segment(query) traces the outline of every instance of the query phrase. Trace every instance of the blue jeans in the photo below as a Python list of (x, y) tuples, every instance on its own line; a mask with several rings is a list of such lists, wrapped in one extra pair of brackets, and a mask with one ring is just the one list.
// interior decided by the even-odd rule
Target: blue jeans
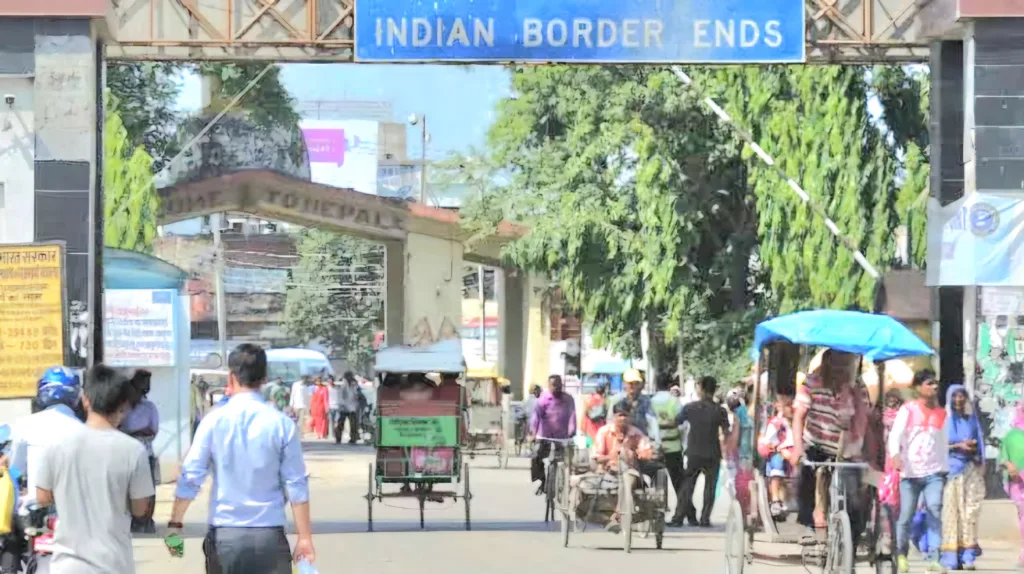
[(899, 518), (897, 522), (897, 545), (898, 555), (907, 556), (909, 549), (912, 520), (918, 508), (918, 503), (923, 492), (925, 511), (925, 537), (927, 541), (926, 556), (929, 561), (937, 560), (938, 550), (941, 540), (941, 514), (945, 474), (934, 474), (925, 477), (911, 478), (903, 478), (900, 482), (900, 502), (901, 508)]

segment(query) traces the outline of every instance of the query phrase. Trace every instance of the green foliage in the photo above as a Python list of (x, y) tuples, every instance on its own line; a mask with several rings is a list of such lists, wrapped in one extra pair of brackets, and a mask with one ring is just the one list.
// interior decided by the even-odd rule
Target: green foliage
[(927, 72), (911, 73), (901, 67), (875, 67), (872, 76), (872, 85), (882, 105), (884, 121), (902, 163), (900, 174), (901, 181), (896, 203), (900, 223), (909, 229), (911, 241), (911, 263), (918, 268), (925, 268), (927, 238), (926, 227), (926, 203), (930, 171), (929, 158), (927, 152), (929, 143), (928, 132), (929, 123), (930, 85)]
[(287, 332), (302, 345), (318, 340), (330, 346), (333, 355), (344, 357), (354, 369), (364, 370), (371, 364), (373, 339), (383, 322), (383, 246), (365, 240), (315, 229), (306, 229), (299, 233), (296, 246), (299, 257), (297, 265), (290, 270), (290, 281), (286, 295), (285, 311)]
[[(894, 208), (896, 159), (866, 111), (868, 88), (863, 68), (855, 66), (726, 67), (697, 74), (699, 84), (753, 135), (755, 141), (773, 158), (784, 173), (795, 180), (848, 238), (849, 246), (860, 250), (880, 272), (886, 269), (894, 254), (893, 233), (899, 218)], [(873, 308), (876, 281), (854, 261), (852, 250), (842, 245), (807, 204), (800, 200), (773, 168), (753, 157), (753, 150), (746, 148), (748, 180), (757, 199), (759, 259), (766, 273), (774, 310), (783, 313), (809, 308)]]
[(152, 158), (141, 145), (134, 145), (121, 119), (117, 100), (107, 95), (104, 134), (104, 226), (105, 245), (121, 249), (144, 252), (151, 252), (153, 239), (157, 236), (157, 219), (160, 203), (153, 181)]
[(512, 77), (515, 97), (502, 101), (489, 135), (493, 163), (507, 173), (507, 182), (467, 211), (471, 220), (482, 217), (488, 223), (502, 217), (527, 223), (530, 233), (507, 247), (506, 256), (516, 265), (546, 274), (557, 283), (570, 307), (579, 310), (599, 343), (627, 352), (637, 353), (640, 324), (649, 322), (658, 348), (652, 354), (658, 357), (675, 357), (674, 344), (680, 333), (690, 331), (696, 321), (749, 309), (753, 303), (746, 272), (754, 237), (753, 203), (746, 192), (734, 139), (701, 107), (698, 94), (680, 89), (678, 80), (667, 70), (648, 67), (551, 66), (519, 68)]
[(179, 64), (167, 62), (110, 62), (106, 68), (106, 87), (118, 101), (118, 111), (132, 146), (141, 145), (154, 159), (154, 167), (158, 172), (179, 150), (175, 133), (181, 118), (174, 105), (180, 91), (178, 76), (182, 70)]

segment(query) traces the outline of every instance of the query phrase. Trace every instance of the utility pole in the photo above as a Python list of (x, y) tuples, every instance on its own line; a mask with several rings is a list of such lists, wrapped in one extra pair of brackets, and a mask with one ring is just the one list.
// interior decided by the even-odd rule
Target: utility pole
[(221, 229), (226, 220), (225, 213), (219, 213), (213, 230), (215, 257), (215, 297), (218, 329), (219, 349), (221, 360), (220, 368), (225, 368), (227, 364), (227, 317), (223, 278), (224, 266), (224, 251), (221, 236)]
[(481, 352), (482, 360), (486, 362), (487, 358), (486, 343), (486, 312), (485, 281), (486, 271), (484, 266), (480, 265), (478, 268), (478, 289), (480, 301), (480, 314), (481, 334), (480, 338), (481, 342)]

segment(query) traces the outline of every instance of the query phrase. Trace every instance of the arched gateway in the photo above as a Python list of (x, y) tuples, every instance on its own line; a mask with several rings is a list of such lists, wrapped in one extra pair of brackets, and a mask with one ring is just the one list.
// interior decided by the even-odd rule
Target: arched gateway
[[(385, 336), (390, 344), (404, 343), (417, 344), (458, 335), (461, 324), (462, 296), (461, 270), (463, 261), (500, 267), (500, 244), (522, 232), (522, 228), (510, 223), (501, 224), (495, 236), (467, 247), (458, 214), (454, 211), (327, 186), (272, 170), (244, 169), (239, 171), (160, 188), (162, 210), (159, 223), (165, 225), (219, 212), (235, 212), (348, 234), (383, 243), (386, 249)], [(521, 380), (525, 355), (526, 278), (515, 270), (505, 269), (502, 274), (502, 325), (500, 361), (507, 376), (513, 380)]]

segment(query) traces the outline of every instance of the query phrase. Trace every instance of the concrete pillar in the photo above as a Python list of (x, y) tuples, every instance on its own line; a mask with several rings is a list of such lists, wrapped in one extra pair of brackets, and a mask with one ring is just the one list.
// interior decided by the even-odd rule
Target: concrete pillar
[[(931, 97), (929, 138), (931, 171), (930, 178), (930, 194), (944, 206), (962, 197), (964, 190), (964, 76), (963, 41), (939, 41), (931, 44), (930, 65)], [(933, 316), (935, 320), (933, 342), (939, 349), (939, 372), (949, 380), (960, 379), (964, 374), (963, 337), (963, 287), (940, 287), (933, 294)]]
[[(101, 275), (102, 199), (98, 193), (102, 171), (102, 60), (100, 46), (91, 21), (85, 18), (0, 17), (0, 94), (15, 96), (12, 104), (0, 101), (0, 190), (0, 243), (29, 243), (35, 241), (61, 241), (65, 242), (67, 299), (70, 303), (67, 360), (71, 366), (84, 366), (102, 351), (92, 343), (102, 340), (98, 309), (102, 299)], [(9, 400), (0, 410), (5, 416), (7, 406), (28, 413), (28, 401), (16, 401), (20, 406), (12, 407)]]
[[(9, 244), (59, 240), (65, 242), (67, 295), (71, 306), (66, 355), (71, 366), (84, 366), (102, 353), (96, 342), (102, 343), (100, 313), (95, 312), (102, 300), (101, 276), (102, 204), (100, 190), (102, 139), (101, 87), (102, 60), (93, 25), (88, 18), (32, 17), (0, 17), (0, 96), (13, 95), (11, 103), (0, 99), (0, 241)], [(29, 412), (28, 399), (0, 400), (0, 418), (6, 421)]]
[(527, 331), (527, 316), (528, 303), (526, 297), (526, 273), (520, 269), (496, 269), (496, 284), (500, 286), (498, 296), (500, 324), (498, 368), (500, 373), (510, 381), (514, 396), (523, 397), (526, 368)]
[(400, 241), (385, 242), (385, 341), (387, 345), (392, 346), (403, 344), (405, 340), (404, 335), (405, 303), (405, 244)]
[(461, 327), (463, 245), (457, 240), (451, 240), (409, 232), (406, 239), (404, 265), (404, 324), (405, 344), (425, 345), (444, 339), (460, 339)]
[(524, 295), (527, 304), (525, 365), (524, 382), (524, 392), (534, 385), (545, 385), (547, 377), (551, 374), (551, 342), (550, 303), (546, 300), (547, 286), (547, 279), (541, 276), (530, 274), (525, 278)]

